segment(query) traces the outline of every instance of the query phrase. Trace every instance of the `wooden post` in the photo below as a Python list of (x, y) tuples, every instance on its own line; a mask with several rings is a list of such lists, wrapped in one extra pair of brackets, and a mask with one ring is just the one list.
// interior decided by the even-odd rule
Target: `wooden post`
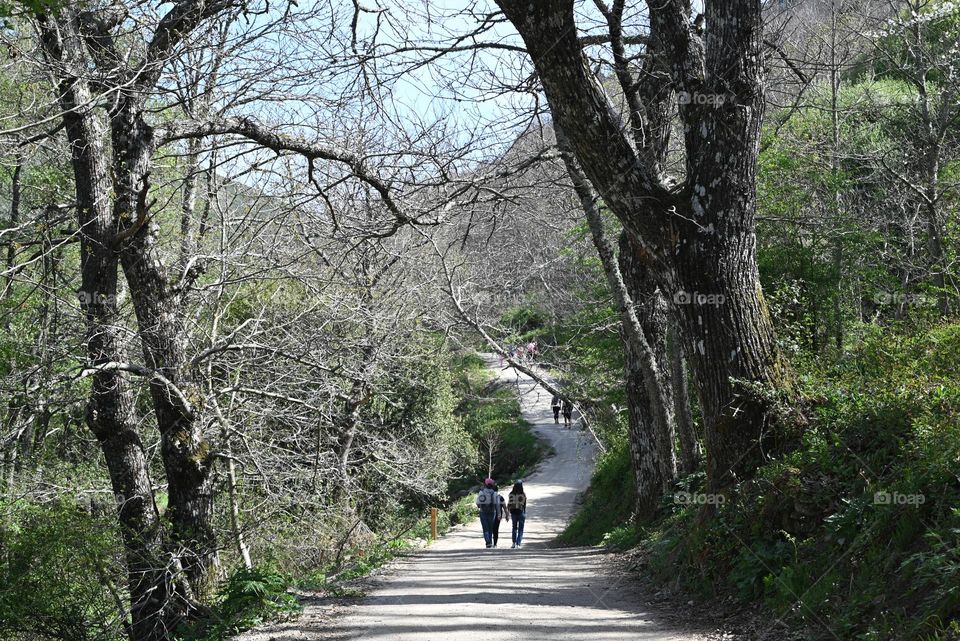
[(431, 536), (432, 540), (436, 540), (438, 537), (437, 527), (438, 509), (434, 507), (431, 510)]

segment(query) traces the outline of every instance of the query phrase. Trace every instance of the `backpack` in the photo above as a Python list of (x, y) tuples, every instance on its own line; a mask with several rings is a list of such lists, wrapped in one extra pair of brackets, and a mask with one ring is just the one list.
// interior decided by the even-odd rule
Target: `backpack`
[(498, 513), (499, 504), (499, 498), (496, 492), (492, 488), (486, 487), (479, 492), (476, 503), (480, 509), (480, 511), (486, 514), (494, 514)]

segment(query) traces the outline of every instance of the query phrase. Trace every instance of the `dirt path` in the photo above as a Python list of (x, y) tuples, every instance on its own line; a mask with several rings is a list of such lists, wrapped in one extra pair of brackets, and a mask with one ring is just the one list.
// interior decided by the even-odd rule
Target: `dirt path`
[(427, 549), (392, 563), (387, 573), (375, 580), (369, 595), (332, 616), (323, 606), (310, 606), (299, 621), (243, 636), (244, 641), (348, 640), (419, 641), (621, 641), (647, 639), (662, 641), (692, 641), (700, 638), (643, 610), (637, 588), (628, 578), (612, 573), (601, 552), (592, 548), (552, 548), (548, 546), (572, 514), (578, 494), (587, 487), (593, 466), (594, 450), (589, 434), (553, 424), (549, 394), (522, 373), (495, 368), (502, 380), (518, 387), (524, 415), (556, 452), (525, 483), (529, 505), (523, 549), (510, 550), (510, 525), (503, 523), (499, 549), (485, 550), (478, 521), (456, 528)]

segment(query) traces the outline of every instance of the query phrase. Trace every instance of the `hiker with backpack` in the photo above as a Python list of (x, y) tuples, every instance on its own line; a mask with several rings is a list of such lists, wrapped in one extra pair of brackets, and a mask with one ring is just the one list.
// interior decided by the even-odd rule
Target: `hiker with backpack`
[(476, 500), (476, 504), (479, 510), (479, 514), (485, 543), (487, 549), (493, 547), (493, 533), (495, 523), (498, 523), (501, 516), (501, 498), (495, 489), (495, 482), (491, 477), (484, 480), (484, 486), (479, 492)]
[(519, 479), (514, 485), (509, 495), (507, 506), (509, 514), (513, 521), (512, 534), (513, 548), (521, 548), (525, 522), (527, 502), (522, 479)]

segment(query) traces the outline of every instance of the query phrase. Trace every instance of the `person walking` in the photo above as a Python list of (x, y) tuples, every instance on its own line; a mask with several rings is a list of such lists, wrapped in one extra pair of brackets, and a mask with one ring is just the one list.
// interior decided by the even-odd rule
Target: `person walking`
[(494, 485), (494, 491), (496, 495), (498, 509), (492, 528), (492, 535), (493, 549), (498, 547), (499, 530), (502, 519), (510, 520), (510, 515), (507, 509), (507, 505), (506, 501), (502, 495), (500, 495), (498, 486)]
[(568, 399), (563, 399), (562, 404), (562, 413), (564, 420), (564, 424), (567, 428), (571, 427), (572, 423), (573, 403)]
[(514, 485), (509, 495), (507, 506), (509, 514), (513, 521), (512, 534), (512, 548), (521, 548), (526, 515), (527, 500), (523, 485), (523, 480), (519, 479)]
[(559, 418), (561, 410), (562, 402), (560, 396), (554, 393), (551, 403), (551, 407), (553, 412), (554, 420), (555, 424), (559, 424)]
[(498, 518), (498, 513), (500, 510), (500, 505), (499, 496), (494, 489), (495, 483), (491, 477), (484, 480), (484, 486), (479, 492), (476, 500), (476, 504), (478, 508), (482, 530), (486, 548), (491, 548), (493, 545), (493, 529), (494, 523)]

